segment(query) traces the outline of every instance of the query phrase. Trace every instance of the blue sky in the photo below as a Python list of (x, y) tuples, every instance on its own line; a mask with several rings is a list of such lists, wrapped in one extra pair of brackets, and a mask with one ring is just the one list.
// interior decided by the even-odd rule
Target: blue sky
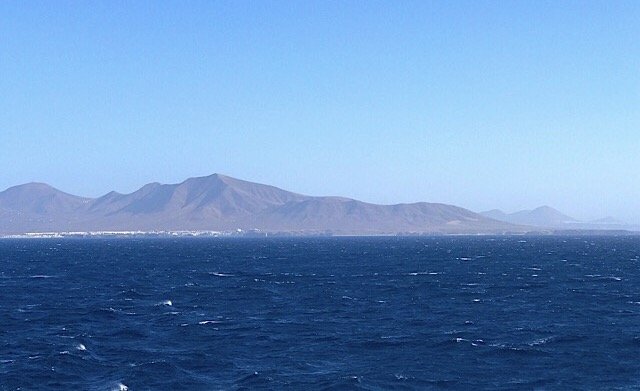
[(549, 204), (581, 219), (611, 215), (640, 224), (640, 1), (540, 1), (316, 1), (166, 1), (42, 2), (0, 1), (0, 188), (38, 180), (75, 194), (95, 197), (113, 189), (129, 193), (149, 181), (178, 182), (188, 177), (220, 173), (314, 195), (342, 195), (379, 203), (426, 201), (453, 203), (476, 211), (495, 208), (511, 211)]

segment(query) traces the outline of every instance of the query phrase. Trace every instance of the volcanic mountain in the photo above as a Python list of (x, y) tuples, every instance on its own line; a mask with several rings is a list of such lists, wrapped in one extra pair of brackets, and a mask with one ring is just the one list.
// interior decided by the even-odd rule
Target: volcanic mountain
[(109, 231), (138, 231), (257, 230), (267, 232), (310, 234), (386, 234), (413, 233), (490, 233), (523, 232), (523, 227), (495, 220), (456, 206), (426, 202), (390, 205), (378, 205), (340, 197), (317, 197), (298, 194), (267, 185), (249, 182), (218, 174), (205, 177), (190, 178), (180, 184), (167, 184), (151, 183), (130, 194), (111, 192), (96, 199), (73, 196), (44, 184), (32, 183), (14, 187), (0, 193), (0, 233), (9, 234), (32, 232)]

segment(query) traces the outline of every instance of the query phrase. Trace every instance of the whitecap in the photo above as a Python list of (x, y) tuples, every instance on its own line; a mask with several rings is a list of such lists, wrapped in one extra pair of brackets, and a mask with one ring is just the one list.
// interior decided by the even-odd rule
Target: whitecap
[(165, 300), (158, 304), (161, 305), (172, 306), (173, 304), (171, 300)]
[(230, 277), (234, 275), (230, 274), (229, 274), (217, 272), (210, 272), (207, 274), (221, 277)]
[(455, 337), (455, 342), (458, 343), (464, 342), (465, 341), (469, 341), (466, 339), (457, 337), (456, 339)]
[(471, 342), (471, 344), (472, 346), (477, 347), (485, 344), (484, 340), (481, 339), (477, 339)]
[(85, 351), (87, 350), (85, 345), (81, 343), (76, 346), (76, 349), (81, 351)]
[(555, 338), (552, 337), (547, 337), (543, 338), (537, 339), (528, 344), (528, 345), (533, 347), (534, 346), (542, 345), (546, 344), (550, 342)]
[(198, 323), (199, 325), (214, 324), (221, 323), (220, 321), (212, 320), (207, 320), (203, 321), (199, 321)]

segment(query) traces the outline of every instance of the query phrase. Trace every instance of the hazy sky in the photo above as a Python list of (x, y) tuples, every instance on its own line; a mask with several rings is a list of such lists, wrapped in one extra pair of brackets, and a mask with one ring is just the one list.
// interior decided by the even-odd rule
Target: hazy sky
[(129, 193), (151, 180), (169, 183), (216, 172), (312, 195), (342, 195), (379, 203), (426, 201), (453, 203), (476, 211), (495, 208), (511, 211), (548, 204), (580, 219), (611, 215), (640, 224), (640, 1), (434, 1), (221, 1), (29, 2), (4, 0), (0, 6), (0, 188), (37, 180), (78, 195), (97, 196), (112, 190)]

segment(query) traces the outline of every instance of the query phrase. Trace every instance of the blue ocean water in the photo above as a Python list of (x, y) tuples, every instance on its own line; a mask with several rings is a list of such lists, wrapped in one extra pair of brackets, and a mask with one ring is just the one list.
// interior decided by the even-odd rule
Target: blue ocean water
[(496, 390), (640, 389), (640, 237), (437, 237), (423, 238), (170, 239), (37, 239), (0, 241), (0, 390), (121, 390), (312, 389), (397, 390), (429, 389)]

